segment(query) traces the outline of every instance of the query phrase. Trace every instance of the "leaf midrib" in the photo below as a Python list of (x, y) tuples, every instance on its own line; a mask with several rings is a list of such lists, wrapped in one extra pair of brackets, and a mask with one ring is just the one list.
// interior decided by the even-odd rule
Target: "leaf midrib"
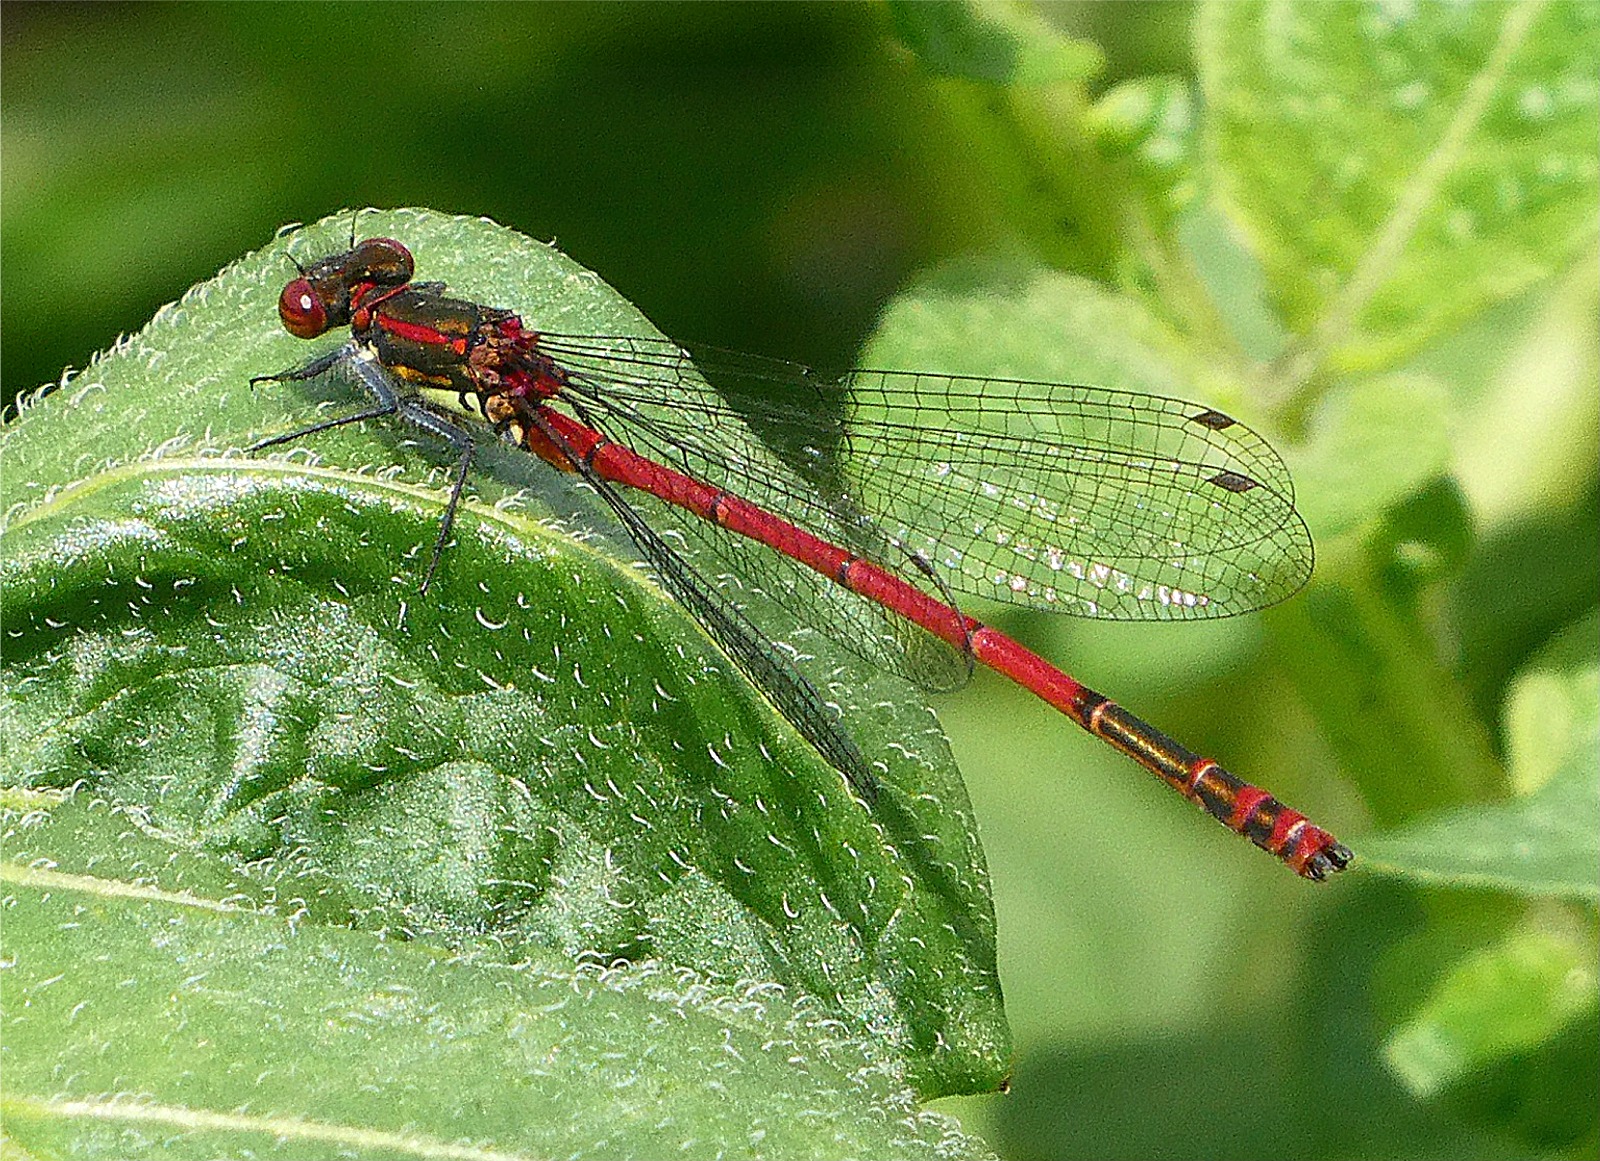
[(1481, 70), (1474, 76), (1434, 146), (1400, 186), (1391, 210), (1346, 281), (1304, 339), (1294, 340), (1278, 359), (1266, 379), (1283, 383), (1286, 396), (1298, 398), (1332, 352), (1345, 341), (1361, 311), (1397, 268), (1402, 254), (1444, 182), (1465, 152), (1467, 140), (1480, 124), (1497, 89), (1505, 79), (1512, 58), (1521, 46), (1533, 22), (1549, 0), (1522, 0), (1507, 13), (1496, 42)]

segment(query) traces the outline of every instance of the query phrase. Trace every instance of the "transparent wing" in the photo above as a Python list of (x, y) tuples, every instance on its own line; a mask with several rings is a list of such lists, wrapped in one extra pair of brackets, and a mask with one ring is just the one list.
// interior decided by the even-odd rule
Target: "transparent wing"
[[(1232, 616), (1281, 601), (1305, 585), (1314, 553), (1283, 461), (1259, 435), (1218, 411), (1183, 401), (1095, 387), (863, 370), (830, 380), (799, 366), (650, 340), (546, 335), (539, 346), (569, 373), (569, 389), (605, 418), (613, 439), (772, 510), (816, 534), (843, 544), (936, 595), (965, 594), (1085, 616), (1142, 621)], [(778, 564), (783, 586), (796, 568)], [(703, 528), (687, 534), (704, 543)]]

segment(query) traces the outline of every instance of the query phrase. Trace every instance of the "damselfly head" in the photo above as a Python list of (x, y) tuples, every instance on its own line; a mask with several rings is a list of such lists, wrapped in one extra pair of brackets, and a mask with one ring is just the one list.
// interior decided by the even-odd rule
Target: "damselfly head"
[(291, 334), (304, 339), (316, 338), (329, 328), (328, 314), (309, 279), (300, 277), (287, 284), (281, 294), (278, 306), (281, 323)]
[(414, 272), (414, 259), (404, 244), (390, 238), (370, 238), (354, 244), (349, 250), (302, 267), (296, 262), (300, 275), (285, 286), (278, 303), (281, 324), (292, 334), (303, 339), (317, 338), (331, 328), (350, 324), (353, 306), (372, 291), (396, 289), (410, 281)]

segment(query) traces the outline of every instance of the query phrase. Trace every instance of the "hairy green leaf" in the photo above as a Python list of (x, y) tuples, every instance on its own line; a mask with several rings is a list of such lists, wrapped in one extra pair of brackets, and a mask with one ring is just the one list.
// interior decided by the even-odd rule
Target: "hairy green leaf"
[[(462, 1161), (728, 1153), (784, 1157), (988, 1155), (942, 1120), (919, 1112), (892, 1059), (876, 1056), (823, 1006), (756, 980), (719, 988), (690, 972), (658, 963), (607, 966), (543, 953), (510, 957), (486, 941), (454, 951), (319, 922), (280, 895), (274, 906), (260, 895), (258, 878), (216, 879), (216, 861), (181, 857), (150, 836), (133, 812), (85, 794), (36, 813), (28, 824), (7, 811), (6, 918), (7, 968), (0, 976), (5, 1018), (3, 1111), (8, 1142), (32, 1155), (204, 1157), (252, 1155), (457, 1158)], [(93, 874), (65, 873), (27, 856), (72, 850), (111, 852)]]
[[(450, 948), (487, 937), (513, 953), (673, 963), (719, 981), (761, 980), (816, 997), (854, 1034), (872, 1034), (923, 1094), (994, 1088), (1008, 1068), (987, 884), (963, 789), (928, 709), (905, 683), (874, 674), (752, 593), (746, 614), (800, 651), (797, 666), (840, 707), (883, 779), (878, 803), (867, 809), (676, 604), (627, 563), (636, 554), (571, 481), (516, 450), (485, 445), (456, 536), (426, 597), (415, 592), (437, 527), (450, 458), (412, 433), (372, 424), (317, 434), (287, 450), (243, 457), (241, 446), (361, 406), (340, 383), (248, 385), (250, 376), (300, 364), (314, 350), (279, 329), (273, 305), (293, 266), (346, 245), (351, 233), (400, 237), (416, 252), (420, 276), (521, 313), (532, 327), (577, 333), (654, 334), (602, 281), (553, 250), (481, 220), (402, 211), (334, 217), (229, 267), (26, 412), (3, 436), (8, 520), (0, 556), (8, 632), (1, 713), (6, 785), (104, 796), (177, 852), (202, 850), (273, 896), (309, 883), (313, 921), (418, 936)], [(42, 852), (67, 873), (95, 873), (111, 851)]]

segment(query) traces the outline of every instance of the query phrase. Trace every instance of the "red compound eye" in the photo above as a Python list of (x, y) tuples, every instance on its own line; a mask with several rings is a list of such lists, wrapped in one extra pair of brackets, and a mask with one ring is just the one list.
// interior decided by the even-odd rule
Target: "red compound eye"
[(280, 318), (285, 329), (295, 336), (305, 339), (316, 338), (328, 330), (327, 312), (308, 280), (301, 278), (288, 282), (280, 296), (278, 307)]

